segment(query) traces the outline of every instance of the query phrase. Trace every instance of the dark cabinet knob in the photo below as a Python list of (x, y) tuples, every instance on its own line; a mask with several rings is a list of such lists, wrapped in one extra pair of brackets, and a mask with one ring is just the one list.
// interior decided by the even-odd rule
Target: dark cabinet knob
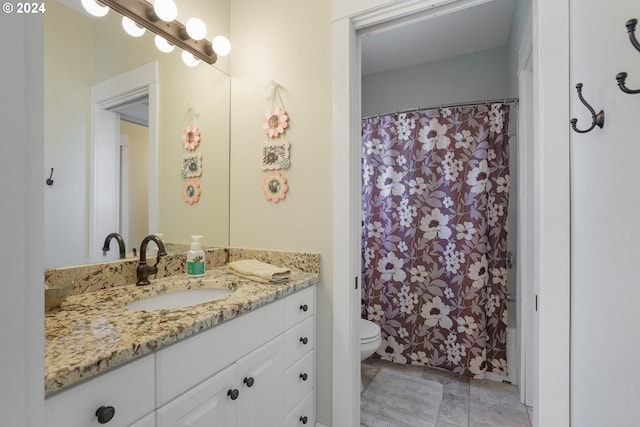
[(299, 376), (299, 378), (303, 381), (305, 381), (309, 378), (308, 377), (307, 373), (301, 373)]
[(307, 424), (308, 418), (305, 416), (301, 416), (299, 419), (299, 421), (303, 424)]
[(306, 337), (301, 337), (299, 341), (304, 345), (306, 345), (308, 342), (308, 338)]
[(301, 311), (306, 312), (308, 311), (308, 305), (306, 304), (302, 304), (304, 305), (300, 305), (300, 307), (299, 307)]
[(243, 381), (246, 386), (248, 387), (252, 387), (254, 383), (254, 378), (252, 377), (245, 377)]
[(115, 414), (115, 408), (111, 406), (102, 406), (97, 409), (95, 414), (99, 423), (102, 424), (108, 423), (114, 416)]
[(239, 395), (239, 391), (236, 389), (229, 389), (227, 395), (232, 399), (230, 400), (235, 400), (237, 399)]

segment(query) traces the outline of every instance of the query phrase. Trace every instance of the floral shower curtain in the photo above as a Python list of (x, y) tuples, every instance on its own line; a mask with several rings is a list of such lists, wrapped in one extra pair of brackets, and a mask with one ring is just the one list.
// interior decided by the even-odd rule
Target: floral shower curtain
[(508, 125), (509, 105), (485, 104), (370, 117), (362, 121), (363, 161), (362, 193), (363, 225), (363, 316), (381, 325), (383, 342), (377, 353), (378, 357), (396, 362), (441, 367), (460, 374), (481, 378), (489, 371), (506, 376), (506, 276), (507, 213), (509, 189), (508, 146)]

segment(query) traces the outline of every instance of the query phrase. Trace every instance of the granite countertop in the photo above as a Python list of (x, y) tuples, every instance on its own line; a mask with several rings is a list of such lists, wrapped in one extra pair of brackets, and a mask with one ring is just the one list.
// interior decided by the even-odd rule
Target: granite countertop
[[(291, 278), (282, 284), (264, 284), (241, 278), (231, 273), (227, 266), (223, 265), (207, 270), (204, 277), (192, 278), (184, 274), (151, 280), (151, 285), (140, 287), (133, 284), (69, 296), (58, 311), (48, 312), (45, 316), (45, 396), (143, 355), (151, 353), (175, 342), (315, 284), (319, 282), (319, 275), (291, 269)], [(143, 311), (131, 311), (124, 308), (128, 303), (148, 296), (185, 289), (210, 287), (234, 290), (231, 295), (221, 300), (178, 309)]]

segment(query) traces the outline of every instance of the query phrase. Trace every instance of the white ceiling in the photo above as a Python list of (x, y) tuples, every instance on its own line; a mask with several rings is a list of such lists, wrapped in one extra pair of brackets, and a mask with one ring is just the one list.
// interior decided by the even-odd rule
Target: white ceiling
[(378, 31), (362, 36), (362, 74), (364, 75), (406, 67), (453, 57), (491, 48), (505, 45), (508, 38), (515, 0), (491, 0), (481, 4), (451, 13), (443, 13), (417, 22)]

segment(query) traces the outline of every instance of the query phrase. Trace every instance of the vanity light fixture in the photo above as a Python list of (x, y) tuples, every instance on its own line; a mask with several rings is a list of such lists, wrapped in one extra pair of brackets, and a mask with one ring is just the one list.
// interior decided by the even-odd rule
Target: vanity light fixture
[[(145, 0), (97, 0), (98, 6), (103, 5), (134, 21), (137, 25), (144, 28), (161, 37), (167, 45), (178, 46), (193, 57), (190, 66), (194, 66), (203, 61), (209, 64), (214, 64), (217, 60), (218, 54), (211, 42), (205, 39), (194, 39), (200, 35), (196, 32), (193, 37), (186, 26), (174, 19), (167, 22), (163, 19), (171, 16), (164, 15), (164, 11), (158, 12), (156, 7), (159, 3), (171, 9), (171, 3), (175, 9), (174, 0), (157, 0), (152, 4)], [(96, 0), (83, 0), (83, 6), (85, 2), (95, 2)], [(156, 45), (164, 43), (156, 38)], [(204, 32), (206, 34), (206, 27), (203, 22)], [(166, 51), (158, 47), (162, 52)]]
[(145, 28), (141, 27), (128, 17), (124, 16), (122, 18), (122, 24), (123, 28), (130, 36), (135, 37), (140, 37), (146, 32)]
[(231, 47), (229, 40), (223, 36), (216, 36), (213, 40), (212, 45), (215, 52), (220, 56), (226, 56), (230, 53)]
[(194, 17), (191, 18), (186, 21), (186, 29), (187, 35), (191, 38), (195, 40), (201, 40), (205, 38), (206, 34), (206, 25), (201, 19)]
[(174, 21), (177, 17), (177, 6), (173, 0), (154, 0), (153, 5), (153, 9), (156, 15), (165, 22), (169, 22)]
[(86, 11), (93, 16), (99, 17), (103, 17), (109, 12), (109, 8), (101, 5), (96, 2), (96, 0), (81, 0), (81, 3)]
[(162, 36), (158, 35), (156, 35), (154, 39), (155, 44), (158, 49), (159, 50), (164, 53), (168, 53), (172, 52), (175, 48), (175, 45), (173, 45), (166, 41)]
[(181, 55), (183, 63), (186, 65), (190, 67), (194, 67), (198, 65), (200, 61), (196, 58), (195, 59), (194, 55), (189, 52), (185, 50), (186, 51), (183, 51)]

